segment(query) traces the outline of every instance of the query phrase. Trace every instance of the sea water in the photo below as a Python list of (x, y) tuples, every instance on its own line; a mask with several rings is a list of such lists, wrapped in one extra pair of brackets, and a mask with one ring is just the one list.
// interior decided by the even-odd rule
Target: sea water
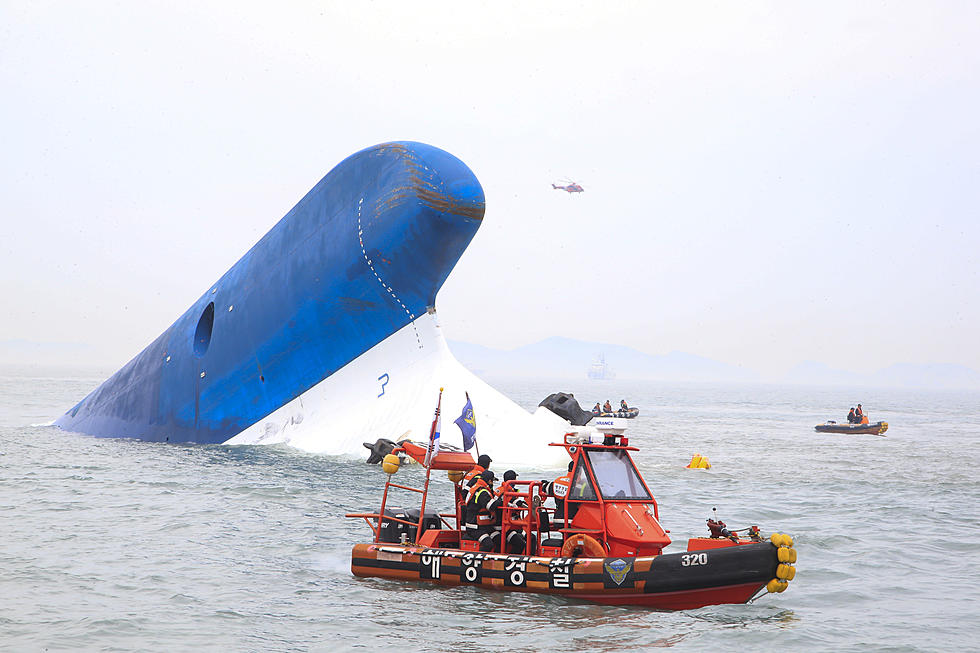
[[(661, 520), (675, 542), (667, 551), (683, 551), (688, 537), (706, 534), (705, 518), (716, 515), (734, 529), (757, 523), (765, 532), (790, 532), (799, 554), (797, 576), (783, 594), (766, 595), (747, 605), (727, 605), (677, 612), (603, 606), (555, 597), (354, 578), (349, 569), (351, 546), (371, 535), (366, 524), (344, 513), (377, 510), (384, 476), (362, 457), (324, 457), (283, 447), (175, 445), (88, 437), (42, 426), (72, 406), (102, 379), (81, 372), (8, 370), (0, 374), (0, 649), (12, 651), (348, 651), (618, 651), (670, 647), (680, 650), (976, 651), (980, 643), (979, 395), (975, 393), (775, 386), (489, 379), (528, 410), (554, 391), (573, 391), (583, 406), (624, 399), (642, 410), (628, 431), (638, 464), (659, 503)], [(890, 422), (886, 436), (819, 434), (812, 427), (830, 418), (839, 421), (860, 401), (872, 420)], [(554, 478), (560, 469), (520, 469), (523, 479)], [(711, 470), (684, 469), (694, 452), (710, 457)], [(418, 466), (399, 472), (408, 484), (422, 479)], [(480, 441), (481, 451), (493, 453), (493, 442)], [(435, 490), (449, 490), (448, 480), (438, 479)]]

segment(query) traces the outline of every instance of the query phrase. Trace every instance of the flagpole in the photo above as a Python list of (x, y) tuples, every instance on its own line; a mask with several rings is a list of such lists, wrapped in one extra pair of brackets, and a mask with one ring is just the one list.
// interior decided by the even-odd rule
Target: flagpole
[(426, 474), (420, 509), (419, 521), (416, 526), (416, 531), (415, 544), (418, 544), (422, 534), (422, 528), (425, 518), (425, 509), (431, 474), (431, 464), (434, 457), (433, 450), (435, 447), (434, 437), (439, 419), (443, 389), (441, 386), (439, 392), (439, 396), (432, 426), (430, 432), (430, 439), (429, 448), (425, 460)]
[[(473, 440), (477, 455), (477, 459), (479, 459), (480, 455), (478, 443), (475, 433), (474, 434)], [(466, 398), (467, 402), (471, 401), (470, 400), (468, 393), (468, 391), (464, 391)]]
[(441, 404), (441, 398), (444, 388), (440, 387), (436, 410), (430, 431), (430, 438), (427, 453), (424, 462), (425, 466), (428, 468), (434, 455), (435, 442), (434, 438), (436, 431), (437, 423), (439, 419)]

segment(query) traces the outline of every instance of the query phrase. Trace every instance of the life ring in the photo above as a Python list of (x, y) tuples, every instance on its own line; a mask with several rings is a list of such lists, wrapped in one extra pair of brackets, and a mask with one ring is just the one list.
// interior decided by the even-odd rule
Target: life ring
[[(585, 534), (573, 534), (567, 538), (562, 547), (561, 553), (562, 557), (570, 558), (575, 557), (602, 558), (606, 556), (606, 552), (602, 544), (594, 538)], [(576, 555), (576, 551), (580, 551), (581, 555)]]

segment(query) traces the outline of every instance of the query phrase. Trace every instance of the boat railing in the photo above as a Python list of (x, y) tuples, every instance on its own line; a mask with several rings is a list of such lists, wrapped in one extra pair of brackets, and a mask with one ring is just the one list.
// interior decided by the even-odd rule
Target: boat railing
[(458, 519), (458, 515), (454, 513), (439, 513), (437, 515), (440, 519), (443, 525), (449, 530), (457, 530), (457, 527), (452, 525), (447, 519), (451, 518), (454, 519)]
[[(392, 482), (393, 474), (389, 474), (386, 481), (380, 509), (377, 513), (347, 513), (345, 517), (358, 518), (363, 518), (373, 530), (375, 543), (380, 543), (382, 524), (386, 522), (395, 522), (411, 527), (415, 527), (415, 534), (414, 543), (418, 544), (422, 533), (425, 516), (425, 507), (431, 472), (431, 468), (426, 468), (425, 483), (423, 489)], [(385, 514), (390, 490), (391, 488), (395, 488), (416, 493), (421, 495), (421, 507), (419, 513), (419, 518), (416, 522)], [(395, 448), (393, 455), (405, 452), (405, 448)], [(439, 515), (440, 520), (448, 525), (443, 515)]]
[[(363, 518), (375, 534), (374, 543), (380, 542), (380, 525), (382, 517), (380, 513), (346, 513), (344, 517), (351, 518)], [(410, 526), (418, 526), (418, 522), (405, 520), (391, 515), (386, 515), (383, 519), (387, 522), (395, 522)]]
[(393, 483), (389, 481), (389, 486), (414, 492), (419, 493), (424, 493), (424, 490), (417, 488), (402, 485)]
[[(541, 483), (537, 481), (507, 481), (509, 487), (502, 492), (503, 501), (501, 523), (500, 553), (506, 553), (507, 537), (512, 530), (521, 530), (525, 536), (525, 555), (531, 555), (535, 552), (531, 549), (532, 539), (531, 534), (536, 533), (539, 540), (541, 536), (540, 519), (537, 511), (541, 508), (539, 493)], [(524, 500), (525, 506), (511, 504), (518, 499)], [(519, 515), (525, 513), (523, 517)]]

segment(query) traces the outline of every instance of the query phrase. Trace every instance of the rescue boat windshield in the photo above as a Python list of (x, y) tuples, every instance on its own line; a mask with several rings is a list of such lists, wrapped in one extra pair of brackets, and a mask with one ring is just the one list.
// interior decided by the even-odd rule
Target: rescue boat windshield
[(583, 464), (579, 464), (576, 469), (569, 493), (569, 498), (573, 500), (582, 500), (595, 501), (597, 498), (595, 490)]
[(604, 499), (609, 500), (650, 500), (651, 496), (639, 476), (631, 460), (624, 450), (613, 450), (601, 451), (593, 450), (587, 452), (595, 477), (599, 485), (599, 489)]

